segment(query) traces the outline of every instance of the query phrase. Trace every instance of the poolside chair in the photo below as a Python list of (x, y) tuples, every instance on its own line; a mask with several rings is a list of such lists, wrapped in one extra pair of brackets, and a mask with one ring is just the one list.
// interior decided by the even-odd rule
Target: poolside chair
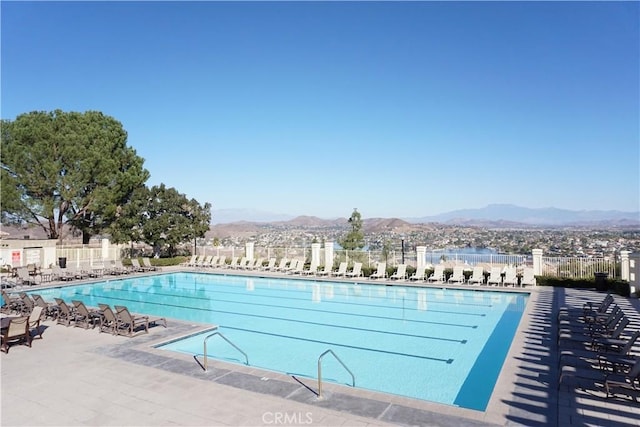
[(237, 268), (239, 259), (239, 257), (232, 257), (232, 258), (229, 264), (226, 265), (226, 268)]
[(360, 262), (355, 262), (353, 268), (351, 272), (346, 272), (345, 277), (347, 277), (354, 278), (363, 276), (363, 274), (361, 270), (362, 268), (362, 263)]
[(74, 310), (69, 307), (63, 299), (59, 298), (54, 298), (59, 309), (58, 310), (57, 324), (65, 324), (65, 326), (70, 326), (72, 322), (75, 322), (75, 315)]
[(41, 295), (37, 294), (32, 294), (33, 299), (36, 306), (42, 307), (45, 317), (48, 317), (52, 319), (56, 319), (59, 308), (56, 304), (47, 302), (43, 299)]
[(290, 268), (287, 271), (288, 274), (298, 274), (302, 275), (303, 273), (304, 265), (304, 261), (300, 259), (295, 259), (293, 260), (292, 260)]
[(29, 317), (25, 316), (10, 319), (7, 327), (2, 330), (1, 339), (1, 347), (3, 352), (8, 353), (9, 349), (9, 342), (15, 341), (22, 342), (22, 341), (29, 347), (31, 347), (31, 336), (29, 328)]
[(69, 281), (75, 279), (74, 275), (69, 272), (69, 271), (65, 269), (61, 269), (58, 265), (54, 265), (51, 267), (52, 271), (52, 279), (54, 280)]
[(311, 262), (309, 269), (303, 269), (301, 273), (303, 275), (314, 275), (316, 274), (318, 269), (318, 265), (317, 261), (312, 263)]
[(444, 265), (435, 265), (434, 271), (427, 279), (428, 282), (433, 283), (444, 283), (445, 280)]
[(149, 317), (142, 315), (132, 315), (127, 308), (127, 307), (115, 305), (114, 307), (116, 311), (116, 317), (118, 321), (117, 333), (124, 332), (127, 336), (132, 337), (136, 329), (143, 327), (146, 333), (148, 333), (149, 323)]
[(453, 267), (453, 272), (451, 276), (447, 281), (447, 283), (458, 283), (463, 284), (465, 281), (464, 270), (464, 266), (458, 265)]
[(527, 286), (536, 286), (536, 279), (534, 273), (534, 269), (531, 267), (524, 267), (523, 272), (522, 278), (520, 283), (522, 287)]
[(273, 258), (270, 258), (267, 265), (265, 266), (260, 266), (260, 268), (264, 271), (271, 271), (275, 268), (276, 264), (276, 258), (272, 257)]
[(35, 306), (35, 302), (25, 293), (21, 293), (20, 296), (23, 304), (21, 313), (24, 315), (29, 315), (33, 310)]
[(377, 270), (369, 276), (369, 279), (377, 279), (386, 278), (387, 276), (386, 267), (386, 263), (384, 262), (377, 262)]
[(502, 282), (502, 276), (500, 267), (491, 267), (490, 274), (487, 280), (487, 284), (490, 285), (500, 285)]
[(10, 296), (6, 291), (2, 290), (2, 296), (4, 304), (2, 307), (2, 311), (6, 313), (21, 313), (23, 310), (23, 302), (21, 297), (15, 296)]
[(98, 303), (99, 309), (102, 316), (101, 321), (99, 332), (110, 332), (114, 335), (118, 335), (119, 322), (115, 314), (109, 305), (101, 303)]
[(599, 314), (607, 312), (610, 305), (614, 302), (614, 298), (611, 294), (607, 294), (599, 304), (594, 308), (592, 302), (590, 301), (584, 304), (583, 305), (583, 311), (585, 316), (592, 314)]
[(157, 271), (161, 268), (152, 265), (149, 258), (147, 257), (143, 257), (142, 259), (142, 263), (145, 268), (149, 271)]
[(347, 269), (348, 265), (347, 262), (341, 262), (337, 270), (331, 273), (331, 276), (338, 277), (346, 277)]
[(132, 266), (132, 270), (135, 272), (146, 272), (147, 270), (141, 266), (137, 258), (132, 258), (131, 260)]
[(632, 366), (627, 374), (608, 374), (604, 379), (604, 387), (606, 392), (607, 398), (619, 394), (623, 394), (634, 398), (638, 401), (640, 394), (640, 358), (638, 358)]
[(29, 326), (29, 330), (35, 329), (36, 334), (42, 339), (42, 332), (40, 329), (40, 323), (42, 316), (44, 312), (42, 306), (35, 306), (28, 318)]
[(35, 276), (31, 276), (28, 271), (27, 267), (18, 267), (16, 270), (19, 285), (28, 285), (26, 286), (36, 285), (37, 283), (35, 279)]
[(421, 280), (419, 281), (425, 280), (426, 272), (426, 266), (423, 265), (418, 267), (414, 273), (408, 279), (412, 281), (416, 281)]
[(329, 277), (330, 276), (332, 272), (333, 266), (331, 263), (325, 263), (325, 264), (322, 270), (319, 270), (315, 272), (316, 276), (325, 276)]
[(201, 268), (209, 266), (213, 258), (213, 256), (211, 255), (207, 255), (209, 256), (206, 256), (202, 259), (197, 262), (195, 266)]
[(391, 280), (396, 280), (400, 281), (405, 280), (407, 279), (407, 275), (406, 271), (407, 265), (405, 264), (398, 264), (396, 270), (389, 278)]
[(505, 286), (510, 285), (514, 287), (518, 284), (518, 280), (516, 267), (507, 267), (505, 273), (504, 279), (502, 284)]
[(484, 268), (481, 266), (475, 266), (472, 271), (472, 275), (471, 276), (467, 281), (467, 283), (471, 285), (474, 284), (479, 285), (483, 284), (485, 280), (484, 273)]
[(99, 310), (87, 308), (83, 302), (76, 300), (72, 300), (72, 303), (75, 309), (75, 323), (74, 321), (76, 327), (81, 326), (88, 330), (90, 325), (94, 329), (96, 325), (101, 323), (102, 314)]
[(285, 257), (284, 257), (282, 258), (281, 258), (278, 264), (279, 265), (272, 270), (276, 271), (285, 271), (286, 267), (289, 262), (289, 259)]
[(182, 266), (191, 267), (195, 265), (195, 263), (197, 260), (198, 256), (193, 254), (189, 260), (182, 263), (179, 265)]

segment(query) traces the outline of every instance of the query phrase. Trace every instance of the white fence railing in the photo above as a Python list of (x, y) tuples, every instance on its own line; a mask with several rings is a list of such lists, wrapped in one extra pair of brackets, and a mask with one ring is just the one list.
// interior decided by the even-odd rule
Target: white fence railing
[[(609, 258), (565, 257), (550, 257), (542, 256), (541, 272), (543, 276), (574, 278), (594, 278), (594, 273), (605, 272), (611, 278), (620, 277), (618, 265), (615, 259)], [(432, 251), (426, 251), (424, 260), (427, 265), (445, 264), (448, 268), (460, 264), (469, 266), (482, 265), (486, 267), (513, 265), (518, 266), (533, 265), (532, 255), (523, 255), (488, 253), (475, 253)], [(333, 261), (334, 266), (343, 261), (352, 262), (362, 262), (364, 267), (374, 268), (377, 262), (384, 261), (389, 266), (395, 266), (402, 263), (416, 267), (418, 254), (414, 251), (361, 251), (333, 250)], [(56, 248), (56, 258), (67, 258), (67, 264), (73, 266), (85, 265), (120, 259), (125, 246), (111, 245), (107, 247), (78, 247)], [(254, 246), (253, 251), (253, 258), (298, 258), (310, 263), (313, 250), (309, 247), (268, 247)], [(246, 255), (246, 247), (218, 247), (205, 246), (197, 248), (197, 254), (222, 256), (226, 258), (241, 257)], [(320, 265), (325, 265), (325, 253), (323, 249), (320, 253)]]

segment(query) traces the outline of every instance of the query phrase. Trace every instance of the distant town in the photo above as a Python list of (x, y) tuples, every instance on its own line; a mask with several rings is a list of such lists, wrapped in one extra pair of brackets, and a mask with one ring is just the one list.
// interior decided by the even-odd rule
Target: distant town
[[(451, 225), (436, 223), (415, 224), (398, 219), (364, 219), (365, 247), (370, 250), (399, 250), (404, 243), (406, 250), (414, 250), (416, 246), (426, 246), (428, 250), (467, 248), (490, 248), (500, 253), (513, 254), (530, 254), (533, 248), (543, 249), (545, 256), (565, 256), (608, 257), (616, 255), (622, 250), (640, 253), (640, 227), (593, 226), (575, 227), (496, 227)], [(350, 228), (347, 219), (325, 220), (314, 217), (299, 217), (292, 220), (268, 223), (250, 222), (240, 222), (214, 225), (206, 235), (204, 245), (240, 246), (251, 240), (258, 246), (275, 247), (309, 246), (313, 242), (333, 241), (338, 243)]]

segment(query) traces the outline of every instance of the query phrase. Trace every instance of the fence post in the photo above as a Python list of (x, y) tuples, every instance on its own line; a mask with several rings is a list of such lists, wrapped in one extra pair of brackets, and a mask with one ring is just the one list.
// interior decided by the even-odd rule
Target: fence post
[(630, 281), (630, 267), (629, 254), (632, 252), (627, 250), (622, 250), (621, 252), (620, 250), (621, 264), (621, 279), (626, 281)]
[(534, 275), (542, 275), (542, 262), (543, 250), (541, 249), (532, 249)]

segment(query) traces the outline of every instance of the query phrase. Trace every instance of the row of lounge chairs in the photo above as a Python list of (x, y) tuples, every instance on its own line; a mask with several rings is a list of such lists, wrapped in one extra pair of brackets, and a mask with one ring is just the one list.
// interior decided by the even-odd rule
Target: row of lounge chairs
[(572, 387), (604, 392), (606, 398), (617, 397), (630, 398), (640, 403), (640, 346), (636, 345), (640, 337), (640, 329), (629, 328), (630, 320), (616, 303), (614, 297), (610, 293), (598, 304), (585, 304), (580, 312), (565, 308), (558, 313), (558, 344), (562, 349), (559, 356), (560, 377), (558, 383), (558, 388), (569, 381)]

